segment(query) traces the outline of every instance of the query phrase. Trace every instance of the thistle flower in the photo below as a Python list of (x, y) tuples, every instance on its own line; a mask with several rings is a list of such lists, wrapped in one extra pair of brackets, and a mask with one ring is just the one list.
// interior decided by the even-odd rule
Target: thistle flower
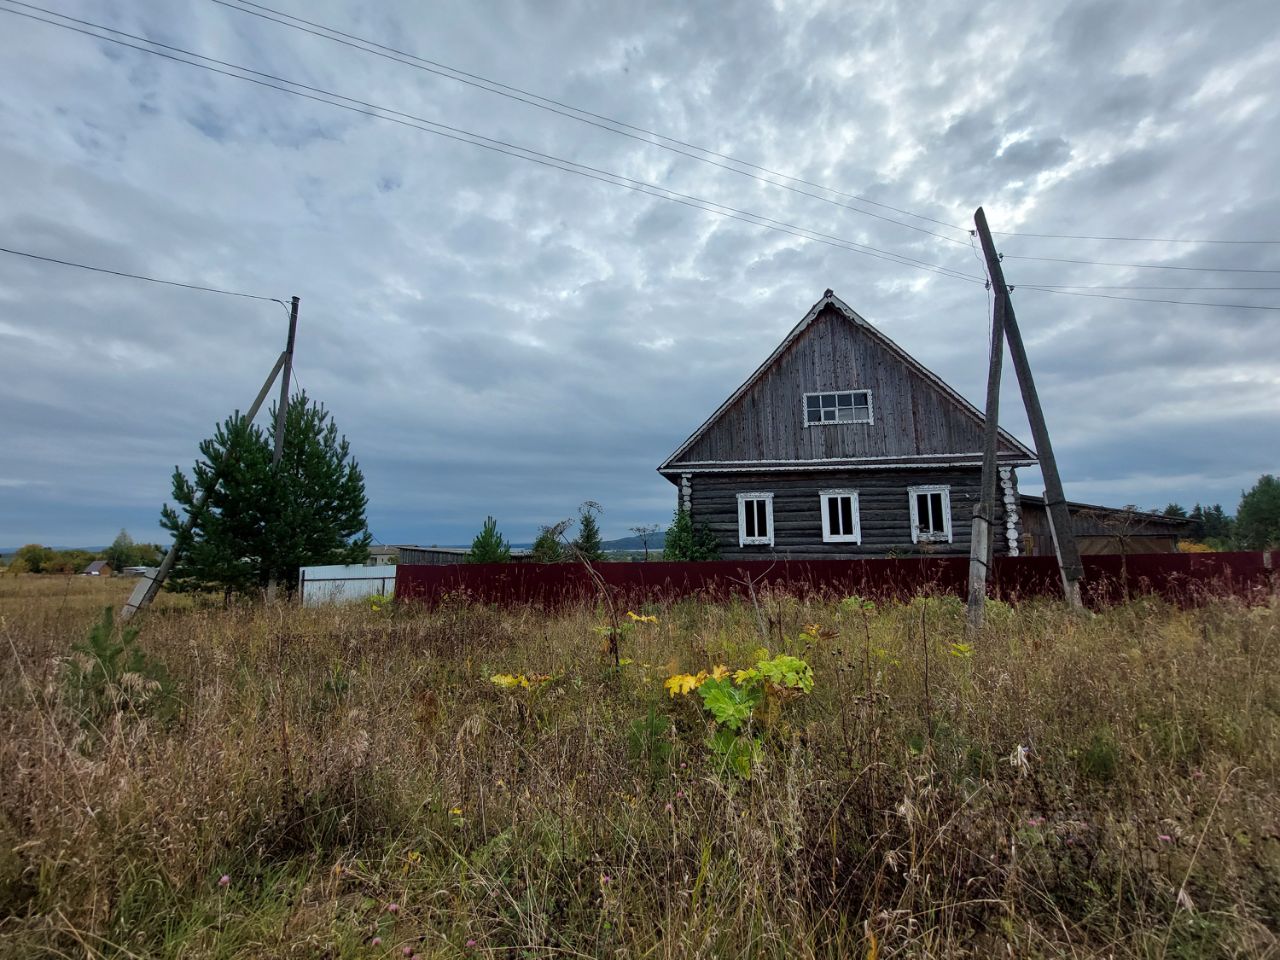
[(370, 944), (373, 947), (380, 947), (382, 944), (382, 940), (380, 936), (376, 936), (371, 939)]
[(386, 909), (387, 913), (396, 914), (399, 912), (400, 908), (398, 904), (394, 902), (387, 904)]
[(218, 886), (222, 888), (229, 886), (231, 879), (229, 875), (224, 874), (220, 878), (218, 882)]

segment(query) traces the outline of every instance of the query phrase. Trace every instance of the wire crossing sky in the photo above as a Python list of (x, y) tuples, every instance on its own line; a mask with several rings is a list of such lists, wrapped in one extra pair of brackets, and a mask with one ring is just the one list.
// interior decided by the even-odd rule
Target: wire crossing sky
[[(1260, 473), (1280, 471), (1273, 277), (1280, 275), (1275, 176), (1278, 11), (1260, 1), (1213, 20), (1191, 5), (893, 5), (855, 11), (842, 4), (743, 5), (728, 22), (714, 9), (662, 3), (583, 18), (553, 4), (464, 5), (317, 3), (43, 3), (38, 6), (122, 33), (90, 37), (13, 15), (68, 21), (0, 0), (0, 174), (0, 241), (11, 250), (124, 275), (0, 256), (0, 447), (0, 545), (107, 543), (121, 526), (151, 540), (174, 464), (190, 465), (200, 438), (257, 391), (259, 372), (283, 347), (284, 317), (245, 300), (182, 288), (302, 296), (298, 357), (310, 392), (329, 406), (367, 474), (371, 525), (388, 542), (467, 543), (489, 513), (515, 543), (597, 499), (606, 536), (670, 518), (675, 493), (653, 468), (749, 374), (828, 287), (972, 400), (982, 398), (990, 301), (964, 229), (981, 203), (997, 233), (1070, 496), (1103, 503), (1234, 502)], [(199, 69), (173, 62), (178, 48), (210, 57)], [(416, 59), (470, 83), (395, 61)]]

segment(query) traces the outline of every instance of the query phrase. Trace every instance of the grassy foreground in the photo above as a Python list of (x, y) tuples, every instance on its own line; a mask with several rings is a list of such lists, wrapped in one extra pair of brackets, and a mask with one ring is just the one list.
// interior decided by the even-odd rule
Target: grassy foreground
[[(171, 678), (165, 687), (129, 674), (91, 699), (69, 679), (84, 662), (69, 658), (108, 603), (120, 603), (128, 583), (26, 577), (0, 580), (0, 956), (351, 957), (1254, 957), (1280, 954), (1280, 605), (1249, 609), (1229, 601), (1190, 612), (1143, 600), (1081, 620), (1048, 603), (994, 611), (988, 629), (967, 647), (959, 605), (934, 599), (874, 610), (766, 596), (760, 606), (687, 603), (652, 609), (621, 638), (622, 668), (602, 654), (601, 610), (499, 611), (459, 604), (432, 612), (389, 607), (210, 609), (169, 599), (143, 621), (138, 647)], [(669, 696), (663, 682), (674, 673), (751, 666), (762, 648), (805, 658), (815, 685), (759, 712), (762, 746), (749, 780), (727, 768), (706, 745), (712, 728), (697, 693)], [(533, 677), (530, 687), (494, 684), (496, 674)]]

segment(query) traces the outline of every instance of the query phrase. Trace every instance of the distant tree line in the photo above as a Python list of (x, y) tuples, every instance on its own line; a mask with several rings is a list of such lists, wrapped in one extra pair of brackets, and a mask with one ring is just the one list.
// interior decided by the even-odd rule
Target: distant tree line
[[(579, 561), (597, 562), (608, 559), (629, 560), (651, 558), (650, 544), (663, 529), (659, 524), (634, 526), (629, 529), (640, 542), (642, 550), (611, 554), (605, 553), (597, 517), (604, 511), (596, 501), (585, 501), (576, 519), (565, 519), (556, 523), (542, 526), (528, 553), (531, 562), (548, 563)], [(718, 546), (714, 535), (704, 523), (695, 523), (687, 512), (677, 509), (672, 523), (665, 533), (661, 559), (679, 561), (695, 561), (718, 559)], [(511, 546), (498, 530), (496, 519), (490, 516), (474, 539), (467, 557), (467, 563), (501, 563), (512, 559)], [(578, 534), (570, 540), (569, 533), (576, 525)]]
[(166, 548), (159, 544), (136, 544), (126, 530), (122, 529), (110, 546), (101, 551), (78, 549), (59, 550), (39, 544), (28, 544), (15, 551), (6, 569), (11, 574), (27, 573), (40, 574), (79, 574), (94, 560), (104, 560), (117, 572), (129, 566), (156, 566), (162, 559)]
[(1167, 516), (1188, 519), (1191, 523), (1186, 540), (1213, 550), (1259, 550), (1280, 548), (1280, 481), (1274, 475), (1264, 474), (1250, 490), (1243, 491), (1235, 516), (1228, 515), (1220, 503), (1205, 507), (1198, 503), (1190, 510), (1175, 502), (1169, 504), (1162, 510), (1153, 511)]

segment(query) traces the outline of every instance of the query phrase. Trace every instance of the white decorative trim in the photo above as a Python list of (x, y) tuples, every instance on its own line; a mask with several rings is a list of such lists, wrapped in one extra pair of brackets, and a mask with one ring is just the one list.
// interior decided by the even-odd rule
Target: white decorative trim
[[(825, 489), (819, 491), (823, 534), (823, 542), (830, 543), (861, 543), (859, 499), (857, 491), (852, 489)], [(833, 498), (850, 497), (852, 501), (852, 512), (853, 532), (849, 534), (832, 534), (830, 527), (830, 517), (828, 501)]]
[[(774, 542), (773, 498), (773, 492), (743, 492), (737, 494), (738, 510), (739, 546), (759, 545), (773, 546)], [(765, 502), (765, 520), (767, 531), (767, 536), (757, 536), (747, 537), (746, 532), (746, 502), (762, 500)]]
[(691, 512), (692, 476), (690, 472), (683, 472), (680, 477), (680, 509), (684, 512)]
[[(874, 424), (874, 409), (871, 389), (862, 388), (857, 389), (814, 391), (804, 393), (802, 397), (802, 409), (805, 427), (856, 424)], [(866, 394), (866, 405), (868, 412), (868, 418), (864, 420), (829, 421), (823, 420), (813, 421), (809, 420), (808, 409), (808, 398), (812, 396), (836, 395), (847, 394), (851, 396), (858, 393)], [(855, 409), (862, 404), (856, 404), (851, 402), (849, 406)]]
[[(861, 457), (835, 457), (786, 460), (785, 462), (807, 464), (839, 462), (890, 461), (947, 457), (967, 457), (980, 461), (984, 454), (980, 451), (963, 451), (952, 453), (936, 453), (904, 455), (881, 455)], [(719, 460), (687, 461), (678, 465), (678, 469), (689, 467), (716, 465), (725, 465), (784, 462), (777, 458), (772, 459), (740, 460)], [(1018, 465), (1032, 464), (1036, 461), (1016, 461)], [(1001, 460), (1001, 464), (1014, 463), (1015, 461)]]
[[(912, 539), (912, 543), (929, 542), (953, 542), (953, 536), (949, 485), (920, 485), (908, 487), (908, 494)], [(943, 525), (944, 529), (942, 533), (924, 532), (920, 530), (917, 502), (917, 495), (937, 493), (942, 494)]]
[[(983, 413), (933, 372), (907, 353), (882, 332), (859, 315), (835, 295), (829, 293), (817, 302), (772, 353), (711, 416), (706, 419), (659, 467), (659, 472), (671, 467), (678, 458), (703, 435), (718, 418), (736, 402), (814, 320), (826, 306), (831, 305), (843, 314), (846, 318), (903, 360), (909, 368), (932, 383), (980, 424), (984, 423)], [(1036, 462), (1036, 454), (1005, 430), (999, 429), (999, 438), (1018, 452)]]
[[(935, 468), (980, 467), (982, 460), (966, 460), (960, 461), (909, 463), (866, 463), (862, 462), (828, 463), (816, 461), (794, 461), (786, 464), (775, 461), (739, 461), (738, 465), (718, 467), (704, 467), (681, 465), (680, 472), (693, 474), (708, 473), (807, 472), (825, 470), (915, 470)], [(677, 472), (672, 470), (662, 470), (662, 474), (671, 479)], [(1031, 465), (1029, 462), (1018, 465)]]
[(1020, 554), (1018, 533), (1019, 519), (1019, 510), (1014, 490), (1013, 470), (1004, 466), (999, 469), (1000, 485), (1003, 492), (1005, 524), (1005, 533), (1009, 557), (1016, 557)]

